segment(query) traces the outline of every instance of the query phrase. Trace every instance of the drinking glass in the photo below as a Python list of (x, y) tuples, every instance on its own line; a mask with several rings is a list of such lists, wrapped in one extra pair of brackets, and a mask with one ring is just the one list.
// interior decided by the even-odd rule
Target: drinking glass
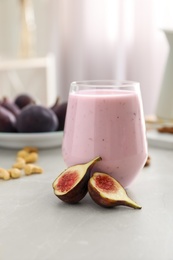
[(147, 159), (147, 151), (146, 132), (140, 88), (140, 84), (137, 82), (125, 81), (121, 82), (115, 81), (105, 81), (100, 80), (96, 81), (86, 81), (72, 82), (69, 93), (68, 103), (63, 140), (62, 149), (63, 158), (67, 166), (85, 163), (98, 156), (102, 157), (102, 161), (96, 163), (93, 168), (92, 172), (98, 171), (107, 173), (113, 177), (125, 187), (131, 183), (142, 169)]

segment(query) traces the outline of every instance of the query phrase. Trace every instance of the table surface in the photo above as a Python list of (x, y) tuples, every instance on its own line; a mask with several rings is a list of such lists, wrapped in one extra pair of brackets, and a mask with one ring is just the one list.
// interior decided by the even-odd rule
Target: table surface
[[(0, 180), (0, 260), (50, 260), (59, 259), (82, 260), (89, 259), (98, 260), (112, 259), (125, 260), (173, 260), (173, 248), (172, 244), (173, 238), (173, 150), (166, 150), (149, 147), (149, 153), (151, 157), (151, 165), (143, 169), (141, 173), (127, 190), (128, 195), (143, 207), (140, 211), (121, 206), (111, 209), (102, 208), (94, 203), (88, 195), (78, 205), (68, 205), (59, 200), (53, 193), (52, 184), (54, 180), (65, 167), (61, 154), (61, 148), (45, 150), (39, 150), (39, 163), (44, 169), (44, 173), (40, 175), (24, 176), (19, 179), (6, 181)], [(16, 155), (17, 150), (0, 149), (0, 161), (1, 167), (9, 168), (14, 160)]]

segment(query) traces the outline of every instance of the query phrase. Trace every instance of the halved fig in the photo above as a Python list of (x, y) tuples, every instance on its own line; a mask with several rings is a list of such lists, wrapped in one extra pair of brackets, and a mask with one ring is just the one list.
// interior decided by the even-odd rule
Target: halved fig
[(101, 157), (97, 157), (87, 163), (83, 164), (75, 165), (70, 167), (61, 173), (55, 180), (52, 185), (56, 196), (63, 201), (69, 203), (76, 203), (83, 199), (86, 194), (88, 190), (88, 181), (90, 177), (90, 171), (94, 164), (102, 159)]
[(129, 198), (126, 192), (122, 186), (112, 177), (109, 175), (105, 173), (95, 172), (88, 182), (88, 190), (91, 197), (98, 205), (105, 207), (114, 207), (118, 205), (122, 205), (130, 207), (136, 209), (141, 209), (141, 206), (137, 205), (134, 201)]

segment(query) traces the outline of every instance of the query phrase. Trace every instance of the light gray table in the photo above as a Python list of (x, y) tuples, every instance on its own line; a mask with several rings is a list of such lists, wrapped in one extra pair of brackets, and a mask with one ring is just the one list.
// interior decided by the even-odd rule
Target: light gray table
[[(107, 209), (99, 207), (92, 201), (88, 195), (77, 205), (69, 205), (62, 202), (53, 194), (52, 183), (54, 180), (65, 167), (61, 155), (61, 149), (55, 149), (43, 150), (39, 152), (40, 156), (39, 163), (44, 169), (43, 175), (36, 175), (8, 181), (0, 181), (0, 260), (52, 260), (56, 259), (69, 260), (86, 260), (90, 259), (97, 260), (116, 260), (173, 260), (173, 150), (166, 150), (149, 148), (149, 153), (151, 157), (151, 166), (143, 169), (140, 175), (128, 189), (128, 194), (137, 202), (143, 206), (142, 210), (136, 210), (125, 207), (119, 207), (112, 209)], [(14, 160), (16, 152), (15, 150), (10, 150), (0, 149), (0, 162), (1, 166), (8, 168)]]

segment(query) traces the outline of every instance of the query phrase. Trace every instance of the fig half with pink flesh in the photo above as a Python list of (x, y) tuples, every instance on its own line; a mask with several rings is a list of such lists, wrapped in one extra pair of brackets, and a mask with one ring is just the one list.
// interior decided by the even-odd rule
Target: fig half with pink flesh
[(69, 203), (78, 203), (87, 194), (88, 188), (88, 181), (90, 177), (90, 171), (95, 163), (101, 160), (101, 157), (97, 157), (87, 163), (83, 164), (75, 165), (70, 167), (61, 173), (55, 180), (52, 185), (56, 196), (63, 201)]
[(122, 205), (130, 207), (136, 209), (141, 209), (141, 206), (137, 205), (134, 201), (129, 198), (125, 190), (114, 178), (109, 175), (105, 173), (95, 172), (88, 182), (88, 190), (91, 197), (98, 205), (105, 207), (114, 207), (120, 205)]

